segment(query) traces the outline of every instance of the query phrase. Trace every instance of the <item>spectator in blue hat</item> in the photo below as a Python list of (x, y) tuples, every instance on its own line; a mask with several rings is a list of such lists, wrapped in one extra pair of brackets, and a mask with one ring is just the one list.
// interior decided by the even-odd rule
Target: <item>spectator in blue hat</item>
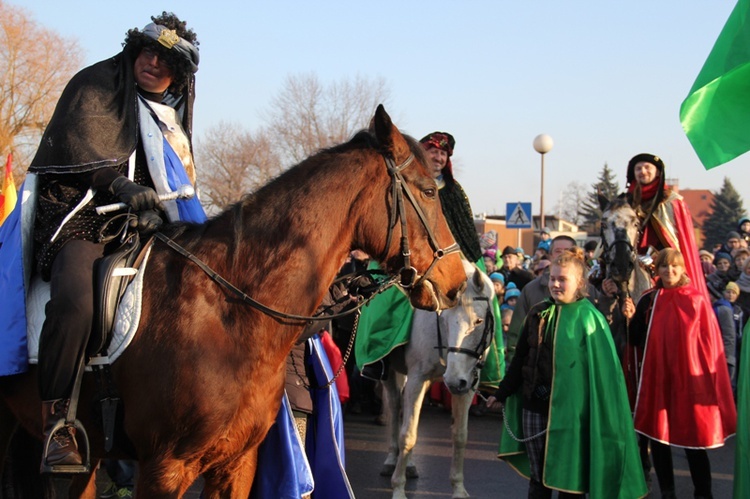
[(495, 292), (498, 300), (501, 304), (504, 300), (505, 288), (505, 279), (502, 273), (498, 272), (492, 272), (489, 276), (494, 286)]
[(514, 283), (509, 283), (505, 293), (504, 300), (504, 305), (508, 306), (512, 309), (514, 309), (521, 294), (521, 291), (515, 287)]
[(551, 230), (545, 227), (541, 230), (540, 237), (541, 239), (536, 248), (542, 248), (548, 253), (550, 253), (552, 240), (551, 237)]

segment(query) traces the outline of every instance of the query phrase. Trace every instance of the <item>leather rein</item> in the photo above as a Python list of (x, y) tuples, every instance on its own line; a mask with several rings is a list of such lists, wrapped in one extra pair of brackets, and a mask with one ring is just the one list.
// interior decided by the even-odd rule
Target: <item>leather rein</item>
[[(411, 154), (401, 165), (396, 165), (392, 158), (383, 156), (391, 179), (391, 189), (393, 204), (390, 215), (385, 253), (386, 255), (391, 242), (396, 220), (401, 222), (401, 253), (403, 260), (403, 266), (397, 273), (400, 277), (400, 285), (406, 289), (412, 288), (422, 282), (440, 259), (451, 253), (461, 251), (456, 242), (446, 248), (441, 249), (424, 213), (406, 184), (401, 172), (413, 162), (415, 154)], [(264, 305), (251, 297), (228, 281), (195, 255), (161, 232), (156, 232), (154, 236), (174, 250), (194, 263), (218, 284), (235, 295), (243, 302), (265, 314), (274, 318), (288, 320), (311, 321), (320, 319), (321, 315), (307, 316), (282, 312)], [(427, 233), (430, 244), (433, 250), (433, 260), (424, 274), (420, 276), (415, 268), (411, 266), (407, 227), (406, 211), (403, 193), (408, 198)], [(377, 289), (370, 297), (361, 301), (353, 308), (341, 313), (325, 315), (326, 320), (341, 318), (357, 312), (377, 295), (396, 284), (397, 277), (393, 276), (379, 284)]]

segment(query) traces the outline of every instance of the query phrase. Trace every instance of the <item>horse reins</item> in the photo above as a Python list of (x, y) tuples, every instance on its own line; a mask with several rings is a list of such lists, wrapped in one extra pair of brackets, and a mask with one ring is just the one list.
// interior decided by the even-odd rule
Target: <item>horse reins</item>
[[(391, 244), (393, 233), (397, 219), (401, 222), (401, 253), (403, 260), (403, 267), (398, 273), (401, 278), (400, 285), (406, 289), (410, 289), (423, 281), (440, 259), (451, 253), (461, 251), (457, 242), (445, 248), (440, 248), (436, 238), (427, 221), (426, 217), (406, 183), (401, 172), (411, 164), (415, 158), (413, 153), (400, 165), (396, 165), (394, 159), (387, 156), (383, 156), (391, 179), (391, 192), (392, 206), (389, 219), (388, 231), (384, 253), (386, 255)], [(411, 266), (411, 254), (408, 240), (406, 208), (402, 193), (406, 193), (406, 196), (414, 209), (426, 232), (433, 251), (433, 260), (421, 277), (416, 269)]]
[[(399, 272), (401, 279), (400, 285), (406, 289), (414, 287), (424, 279), (440, 259), (451, 253), (461, 251), (456, 242), (446, 248), (440, 248), (423, 212), (406, 184), (401, 172), (413, 162), (415, 154), (411, 154), (402, 164), (397, 166), (392, 158), (384, 156), (386, 166), (391, 177), (393, 206), (390, 214), (386, 250), (390, 247), (393, 231), (397, 218), (400, 220), (402, 233), (401, 242), (401, 252), (403, 259), (403, 267)], [(195, 255), (161, 232), (157, 232), (154, 236), (195, 264), (217, 283), (239, 297), (241, 301), (276, 319), (288, 320), (311, 321), (320, 320), (320, 315), (308, 316), (286, 313), (271, 308), (257, 301), (228, 281)], [(424, 227), (433, 251), (433, 260), (424, 274), (420, 276), (415, 268), (411, 266), (405, 207), (403, 196), (404, 191)], [(357, 304), (354, 308), (337, 314), (325, 315), (326, 320), (345, 317), (357, 312), (377, 295), (396, 284), (397, 278), (394, 276), (382, 282), (371, 296)], [(406, 282), (406, 279), (407, 274), (412, 277)]]

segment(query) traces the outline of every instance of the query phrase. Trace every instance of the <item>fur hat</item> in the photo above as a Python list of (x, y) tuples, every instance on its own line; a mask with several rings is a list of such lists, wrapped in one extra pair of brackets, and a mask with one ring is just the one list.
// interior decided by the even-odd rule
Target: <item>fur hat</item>
[(647, 162), (656, 166), (659, 171), (660, 176), (663, 180), (664, 176), (665, 166), (661, 158), (655, 155), (648, 153), (641, 153), (631, 158), (628, 164), (627, 171), (627, 184), (633, 184), (635, 181), (635, 175), (634, 170), (637, 163), (642, 162)]

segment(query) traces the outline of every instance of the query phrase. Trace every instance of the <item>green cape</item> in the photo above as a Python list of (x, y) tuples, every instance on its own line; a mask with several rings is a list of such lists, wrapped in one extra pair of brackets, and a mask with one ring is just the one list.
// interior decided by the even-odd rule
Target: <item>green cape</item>
[[(554, 358), (553, 375), (543, 480), (544, 486), (563, 491), (589, 494), (592, 499), (629, 499), (643, 497), (648, 493), (642, 469), (623, 375), (608, 325), (605, 319), (586, 298), (571, 304), (550, 307), (549, 312), (557, 314), (553, 351)], [(504, 427), (501, 435), (499, 455), (524, 476), (529, 477), (529, 463), (524, 444), (513, 439)], [(506, 400), (505, 414), (508, 424), (516, 437), (523, 438), (521, 419), (521, 399), (518, 393)]]
[[(734, 488), (734, 499), (744, 499), (750, 496), (750, 431), (748, 419), (750, 418), (750, 342), (746, 340), (741, 352), (740, 369), (737, 382), (737, 423), (735, 449)], [(743, 338), (750, 338), (750, 321), (747, 322), (743, 334)]]
[[(373, 299), (362, 311), (356, 334), (355, 345), (355, 355), (357, 366), (361, 370), (364, 365), (380, 360), (397, 347), (409, 342), (413, 313), (413, 309), (402, 289), (397, 286), (393, 286)], [(501, 316), (498, 302), (496, 297), (493, 301), (493, 314), (495, 318), (495, 338), (485, 359), (485, 364), (481, 371), (480, 386), (485, 387), (496, 388), (505, 373), (505, 363)], [(480, 260), (476, 265), (484, 271), (484, 263)], [(378, 268), (376, 264), (371, 263), (369, 268)]]

